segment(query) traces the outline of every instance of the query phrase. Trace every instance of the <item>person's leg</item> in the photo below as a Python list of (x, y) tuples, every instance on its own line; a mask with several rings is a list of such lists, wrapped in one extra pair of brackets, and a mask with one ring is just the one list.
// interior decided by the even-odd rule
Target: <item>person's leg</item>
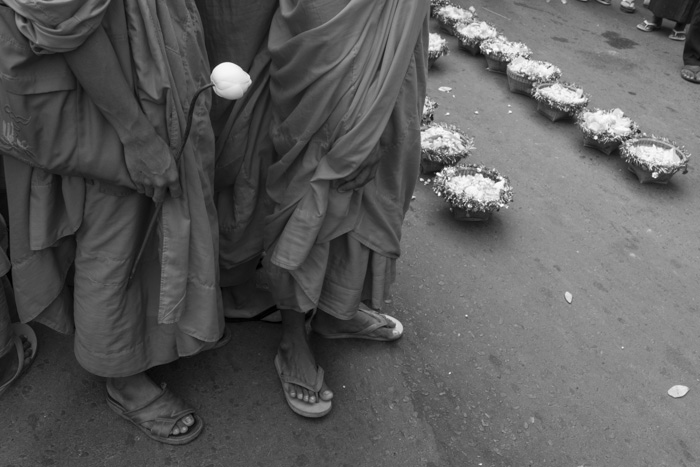
[(312, 323), (313, 330), (319, 335), (330, 338), (356, 337), (365, 339), (389, 341), (402, 337), (394, 319), (379, 314), (362, 303), (363, 298), (377, 306), (383, 302), (389, 286), (393, 281), (392, 261), (372, 251), (350, 235), (344, 235), (330, 241), (328, 264), (317, 312)]
[[(314, 354), (310, 346), (306, 324), (306, 314), (291, 310), (281, 310), (283, 332), (278, 351), (278, 358), (284, 374), (291, 375), (312, 386), (316, 378), (318, 370)], [(307, 388), (296, 384), (286, 383), (284, 389), (290, 396), (311, 404), (316, 403), (319, 398), (324, 401), (332, 400), (333, 393), (324, 382), (320, 391), (315, 392)]]
[[(101, 192), (98, 184), (87, 185), (83, 221), (76, 235), (76, 245), (74, 299), (76, 333), (75, 338), (75, 353), (80, 364), (89, 372), (105, 378), (108, 396), (127, 411), (139, 409), (156, 399), (163, 389), (148, 377), (144, 370), (160, 362), (161, 356), (153, 353), (152, 348), (159, 347), (157, 342), (151, 342), (146, 337), (149, 317), (146, 308), (154, 306), (151, 300), (158, 300), (158, 288), (152, 285), (160, 280), (155, 241), (148, 246), (149, 253), (141, 259), (138, 272), (130, 283), (128, 279), (133, 260), (141, 243), (153, 204), (149, 198), (135, 193), (124, 196), (115, 196)], [(186, 415), (176, 422), (169, 435), (175, 436), (185, 434), (195, 422), (193, 415)], [(146, 422), (142, 425), (148, 429), (154, 422)], [(147, 336), (153, 341), (161, 336)]]
[(693, 14), (687, 33), (683, 53), (683, 66), (680, 73), (682, 78), (693, 83), (700, 84), (700, 7), (696, 7)]
[[(292, 383), (283, 383), (284, 391), (291, 397), (313, 404), (319, 401), (331, 401), (333, 394), (324, 381), (318, 391), (309, 390), (317, 380), (319, 368), (308, 338), (307, 321), (307, 316), (312, 313), (315, 307), (314, 301), (309, 298), (300, 285), (298, 280), (289, 271), (272, 264), (267, 256), (263, 262), (263, 269), (266, 274), (282, 318), (282, 335), (276, 358), (276, 363), (279, 367), (278, 371), (290, 379), (295, 379), (306, 384), (304, 386)], [(326, 269), (319, 263), (317, 268), (309, 268), (314, 272), (308, 272), (305, 279), (315, 281), (320, 279), (311, 279), (310, 276), (323, 275)], [(325, 257), (325, 250), (319, 257)], [(303, 280), (298, 274), (296, 277)]]
[(696, 66), (700, 66), (700, 7), (696, 7), (693, 14), (687, 33), (683, 53), (683, 59), (684, 65)]

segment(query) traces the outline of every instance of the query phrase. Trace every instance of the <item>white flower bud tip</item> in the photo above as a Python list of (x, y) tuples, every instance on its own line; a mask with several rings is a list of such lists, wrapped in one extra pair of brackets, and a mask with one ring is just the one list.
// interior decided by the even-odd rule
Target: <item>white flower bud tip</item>
[(225, 99), (232, 100), (236, 100), (242, 97), (250, 86), (251, 82), (250, 76), (237, 65), (230, 62), (223, 62), (216, 66), (211, 73), (211, 81), (214, 85), (213, 90), (219, 96)]

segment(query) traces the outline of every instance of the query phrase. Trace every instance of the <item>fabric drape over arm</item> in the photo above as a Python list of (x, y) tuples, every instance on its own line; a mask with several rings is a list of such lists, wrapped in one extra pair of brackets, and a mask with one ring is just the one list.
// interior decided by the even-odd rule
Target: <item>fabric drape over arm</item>
[(428, 11), (428, 2), (421, 0), (342, 0), (323, 2), (308, 0), (282, 0), (272, 26), (270, 38), (271, 66), (271, 91), (274, 113), (271, 135), (280, 158), (269, 170), (268, 191), (277, 207), (266, 224), (266, 243), (271, 249), (271, 261), (279, 267), (294, 270), (304, 263), (314, 245), (326, 242), (352, 230), (359, 220), (362, 190), (342, 194), (332, 188), (332, 182), (350, 175), (373, 151), (381, 150), (380, 141), (393, 111), (405, 76), (414, 59), (416, 45), (423, 33)]
[(15, 0), (4, 0), (2, 1), (18, 13), (16, 20), (18, 28), (29, 41), (34, 52), (38, 54), (47, 53), (61, 53), (73, 50), (81, 45), (86, 38), (99, 26), (111, 0), (34, 0), (30, 2)]

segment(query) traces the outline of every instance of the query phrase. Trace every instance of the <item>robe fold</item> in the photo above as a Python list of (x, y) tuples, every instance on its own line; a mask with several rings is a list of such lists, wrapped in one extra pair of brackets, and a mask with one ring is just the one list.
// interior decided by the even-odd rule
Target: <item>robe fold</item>
[[(209, 116), (210, 98), (203, 94), (196, 104), (192, 129), (178, 170), (184, 195), (177, 199), (166, 196), (156, 235), (152, 236), (132, 283), (127, 279), (153, 209), (153, 201), (132, 191), (129, 180), (109, 178), (112, 171), (126, 172), (121, 144), (76, 82), (60, 53), (78, 48), (97, 26), (105, 29), (121, 66), (120, 72), (128, 80), (144, 113), (175, 155), (180, 145), (190, 101), (197, 89), (209, 82), (209, 68), (200, 21), (194, 0), (48, 1), (21, 2), (8, 0), (0, 8), (5, 23), (12, 14), (18, 29), (0, 38), (0, 53), (13, 59), (0, 65), (0, 87), (7, 102), (0, 117), (7, 132), (0, 139), (8, 181), (13, 276), (19, 311), (23, 321), (36, 320), (68, 333), (75, 324), (77, 360), (90, 372), (107, 377), (127, 376), (212, 346), (223, 334), (223, 319), (218, 281), (218, 227), (213, 197), (214, 141)], [(35, 163), (23, 149), (66, 161), (55, 173)], [(58, 69), (67, 77), (52, 81), (51, 71)], [(114, 167), (105, 173), (101, 166)], [(62, 131), (47, 134), (54, 127)]]
[[(315, 306), (338, 316), (354, 312), (362, 295), (378, 308), (388, 283), (393, 280), (394, 262), (400, 253), (401, 226), (418, 177), (420, 150), (420, 117), (425, 94), (427, 63), (428, 3), (420, 0), (281, 0), (270, 31), (272, 120), (271, 134), (278, 158), (268, 171), (267, 190), (275, 206), (265, 223), (266, 267), (279, 307), (307, 311)], [(341, 194), (336, 188), (340, 180), (356, 171), (366, 159), (378, 151), (381, 157), (376, 178), (362, 189)]]

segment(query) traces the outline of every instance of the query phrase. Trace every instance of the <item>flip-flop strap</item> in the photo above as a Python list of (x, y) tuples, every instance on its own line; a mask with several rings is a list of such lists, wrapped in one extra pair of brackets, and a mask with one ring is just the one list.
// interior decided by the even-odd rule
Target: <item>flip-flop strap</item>
[(154, 422), (150, 430), (154, 435), (161, 437), (168, 437), (177, 421), (195, 412), (192, 408), (188, 406), (185, 402), (168, 389), (165, 384), (161, 384), (162, 390), (160, 394), (144, 406), (140, 408), (122, 414), (138, 425), (142, 425), (146, 422)]
[(321, 367), (317, 365), (316, 370), (316, 378), (313, 386), (312, 386), (298, 378), (288, 375), (282, 374), (281, 372), (280, 377), (284, 383), (297, 385), (311, 391), (315, 392), (319, 392), (322, 387), (324, 378), (324, 371)]
[(388, 326), (390, 322), (384, 315), (365, 307), (360, 307), (357, 312), (362, 312), (371, 316), (375, 317), (378, 321), (368, 326), (355, 334), (361, 335), (368, 334), (380, 328)]

